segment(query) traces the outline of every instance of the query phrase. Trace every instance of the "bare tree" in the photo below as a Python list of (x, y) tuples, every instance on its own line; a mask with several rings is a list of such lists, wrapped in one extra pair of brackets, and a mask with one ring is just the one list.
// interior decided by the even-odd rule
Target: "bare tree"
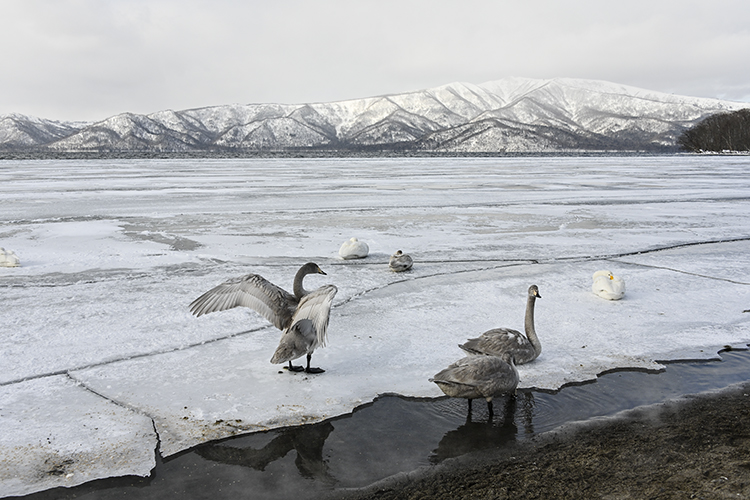
[(715, 114), (703, 120), (693, 127), (685, 131), (678, 139), (679, 146), (686, 150), (695, 152), (708, 151), (712, 152), (733, 151), (750, 151), (750, 109), (745, 109), (734, 112)]

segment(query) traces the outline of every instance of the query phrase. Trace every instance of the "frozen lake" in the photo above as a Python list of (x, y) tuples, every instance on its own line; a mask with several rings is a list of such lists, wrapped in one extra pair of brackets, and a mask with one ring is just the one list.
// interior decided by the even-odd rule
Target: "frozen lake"
[[(0, 351), (0, 495), (9, 496), (124, 474), (148, 475), (155, 462), (155, 447), (165, 458), (204, 442), (244, 433), (313, 423), (344, 414), (384, 394), (433, 399), (443, 393), (426, 379), (463, 355), (456, 345), (498, 325), (522, 329), (526, 290), (532, 282), (540, 287), (535, 319), (544, 349), (539, 359), (519, 368), (522, 388), (556, 389), (615, 368), (661, 369), (659, 361), (712, 358), (723, 345), (745, 346), (750, 339), (750, 270), (750, 157), (661, 157), (422, 159), (331, 159), (0, 161), (0, 193), (4, 208), (0, 225), (0, 246), (17, 253), (22, 267), (0, 269), (3, 303)], [(254, 272), (290, 291), (293, 274), (306, 261), (316, 261), (329, 275), (307, 277), (307, 289), (330, 283), (340, 288), (331, 313), (328, 346), (315, 352), (313, 363), (327, 370), (321, 375), (290, 374), (269, 363), (280, 333), (252, 310), (232, 310), (194, 318), (186, 306), (198, 295), (229, 278)], [(591, 293), (591, 275), (602, 268), (624, 278), (628, 291), (621, 301), (606, 301)], [(371, 254), (364, 260), (341, 261), (338, 247), (353, 235), (368, 243)], [(399, 248), (414, 257), (414, 270), (401, 274), (389, 272), (387, 258)]]

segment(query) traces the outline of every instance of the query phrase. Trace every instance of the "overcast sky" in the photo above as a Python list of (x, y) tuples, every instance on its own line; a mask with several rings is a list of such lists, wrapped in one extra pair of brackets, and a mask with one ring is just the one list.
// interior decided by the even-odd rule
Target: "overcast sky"
[(0, 115), (13, 112), (57, 120), (100, 120), (121, 112), (147, 113), (235, 103), (288, 103), (325, 102), (418, 90), (458, 81), (480, 83), (508, 76), (539, 78), (570, 77), (603, 80), (677, 94), (750, 101), (750, 2), (746, 0), (633, 0), (618, 2), (595, 0), (394, 0), (0, 0)]

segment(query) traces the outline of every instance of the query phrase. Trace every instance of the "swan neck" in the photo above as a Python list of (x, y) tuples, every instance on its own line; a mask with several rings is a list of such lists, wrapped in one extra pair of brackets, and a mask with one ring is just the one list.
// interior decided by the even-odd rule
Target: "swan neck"
[(525, 332), (528, 339), (534, 348), (537, 355), (541, 352), (541, 344), (535, 331), (534, 318), (534, 312), (536, 297), (533, 295), (529, 295), (527, 301), (525, 320)]
[(308, 291), (304, 289), (303, 284), (304, 277), (308, 274), (310, 274), (308, 270), (303, 267), (296, 274), (294, 280), (293, 287), (293, 291), (296, 298), (300, 299), (309, 293)]

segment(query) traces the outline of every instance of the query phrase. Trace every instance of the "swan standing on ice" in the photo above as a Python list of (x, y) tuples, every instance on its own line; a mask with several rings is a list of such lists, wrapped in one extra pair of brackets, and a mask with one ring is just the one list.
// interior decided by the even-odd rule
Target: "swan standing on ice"
[(526, 336), (515, 330), (507, 328), (496, 328), (485, 332), (478, 338), (470, 339), (459, 347), (470, 354), (491, 355), (495, 356), (510, 355), (514, 357), (516, 365), (524, 364), (534, 360), (540, 355), (542, 348), (541, 343), (535, 330), (534, 319), (534, 310), (536, 298), (541, 298), (537, 285), (531, 285), (528, 290), (525, 318), (524, 324)]
[[(252, 308), (283, 332), (279, 345), (271, 360), (275, 364), (288, 363), (288, 370), (293, 371), (305, 371), (309, 373), (321, 373), (325, 370), (310, 367), (312, 353), (319, 346), (325, 346), (327, 329), (332, 301), (338, 290), (334, 285), (325, 285), (313, 291), (308, 291), (303, 288), (303, 279), (309, 274), (325, 274), (317, 264), (310, 262), (301, 267), (295, 275), (292, 295), (257, 274), (250, 274), (229, 280), (211, 289), (190, 303), (190, 311), (197, 316), (240, 306)], [(291, 361), (307, 354), (307, 368), (292, 365)]]
[(467, 356), (450, 365), (428, 380), (434, 382), (447, 396), (468, 399), (468, 415), (471, 419), (472, 399), (483, 398), (487, 401), (489, 416), (493, 415), (492, 399), (508, 393), (515, 393), (519, 380), (519, 375), (512, 356), (507, 356), (503, 358), (496, 356)]
[(20, 260), (14, 252), (10, 250), (6, 250), (0, 246), (0, 267), (16, 267), (20, 266)]
[(412, 258), (407, 254), (403, 254), (401, 250), (399, 250), (390, 257), (389, 264), (389, 268), (395, 272), (402, 272), (408, 270), (412, 268), (413, 262)]
[(593, 273), (593, 278), (592, 291), (597, 295), (608, 300), (619, 300), (624, 296), (625, 290), (625, 283), (621, 278), (614, 276), (609, 270), (601, 270)]
[(363, 258), (367, 257), (369, 250), (368, 246), (364, 241), (359, 241), (356, 237), (352, 237), (347, 241), (342, 244), (339, 250), (339, 256), (346, 260)]

